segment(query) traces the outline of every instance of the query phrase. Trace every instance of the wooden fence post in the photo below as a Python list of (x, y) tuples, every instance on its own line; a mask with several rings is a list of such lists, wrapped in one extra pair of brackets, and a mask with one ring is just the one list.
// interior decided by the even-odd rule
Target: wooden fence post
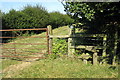
[(106, 39), (107, 41), (107, 36), (106, 34), (103, 38), (103, 52), (102, 56), (105, 57), (106, 55), (106, 50), (107, 46)]
[(72, 50), (72, 54), (75, 53), (75, 28), (73, 28), (72, 31), (72, 46), (73, 46)]
[[(50, 55), (52, 52), (52, 38), (49, 37), (49, 46), (48, 44), (49, 50)], [(52, 30), (52, 26), (50, 25), (47, 26), (48, 30), (48, 36), (52, 35), (53, 34)]]
[(71, 56), (72, 58), (73, 54), (74, 52), (75, 54), (75, 45), (73, 35), (74, 37), (75, 32), (75, 28), (71, 28), (70, 27), (69, 32), (68, 45), (68, 56)]
[[(106, 39), (107, 41), (107, 36), (106, 33), (103, 37), (103, 51), (102, 56), (104, 60), (104, 57), (106, 57), (106, 52), (107, 46)], [(101, 62), (104, 64), (106, 64), (106, 62), (104, 61)]]
[(70, 41), (71, 43), (71, 39), (69, 37), (68, 40), (68, 56), (72, 55), (71, 54), (71, 50), (70, 49), (71, 45)]
[(118, 35), (118, 30), (116, 30), (115, 35), (115, 40), (114, 45), (114, 49), (113, 53), (114, 51), (113, 55), (113, 59), (112, 62), (113, 60), (112, 65), (117, 65), (115, 59), (116, 61), (117, 56), (116, 55), (117, 51), (117, 47), (118, 41), (117, 43)]
[(95, 51), (93, 55), (93, 65), (97, 65), (98, 64), (97, 59), (97, 52)]

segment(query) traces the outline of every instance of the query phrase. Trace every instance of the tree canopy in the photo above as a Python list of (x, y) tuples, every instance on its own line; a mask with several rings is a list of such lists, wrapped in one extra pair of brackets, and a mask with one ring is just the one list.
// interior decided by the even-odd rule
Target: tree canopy
[[(75, 22), (79, 22), (82, 23), (92, 29), (96, 29), (98, 31), (106, 32), (110, 31), (111, 33), (110, 28), (118, 29), (120, 24), (120, 9), (119, 4), (120, 6), (120, 2), (102, 2), (104, 3), (96, 2), (90, 2), (92, 3), (85, 2), (87, 3), (83, 2), (85, 3), (81, 2), (67, 2), (64, 4), (65, 10), (67, 13), (69, 15), (77, 21)], [(109, 27), (112, 26), (114, 27)]]
[(48, 10), (43, 9), (45, 8), (41, 6), (36, 5), (38, 6), (31, 6), (30, 5), (26, 6), (23, 10), (19, 11), (17, 11), (13, 9), (8, 12), (10, 13), (5, 14), (3, 17), (3, 29), (16, 28), (34, 28), (43, 27), (47, 26), (47, 25), (49, 21), (49, 15), (47, 11)]
[[(68, 1), (63, 4), (65, 8), (65, 10), (69, 16), (70, 15), (74, 20), (75, 18), (75, 23), (81, 23), (80, 27), (86, 26), (87, 27), (87, 31), (93, 33), (103, 33), (107, 34), (108, 38), (107, 36), (107, 46), (108, 52), (111, 58), (111, 61), (112, 59), (114, 63), (115, 61), (115, 59), (116, 55), (120, 55), (118, 50), (118, 48), (120, 48), (118, 44), (118, 39), (120, 39), (120, 5), (119, 7), (120, 3), (120, 2), (70, 2)], [(119, 59), (120, 61), (120, 56)]]
[(68, 15), (60, 13), (61, 12), (52, 12), (48, 13), (48, 12), (45, 8), (40, 5), (33, 6), (29, 5), (25, 6), (22, 10), (18, 11), (17, 11), (13, 9), (9, 11), (10, 12), (4, 14), (2, 18), (3, 22), (3, 29), (11, 29), (9, 28), (13, 29), (16, 28), (14, 29), (25, 28), (42, 28), (47, 26), (48, 25), (52, 25), (53, 27), (54, 28), (55, 28), (66, 25), (70, 24), (74, 22), (75, 21), (68, 16)]
[(50, 15), (50, 25), (52, 25), (54, 29), (55, 28), (56, 28), (60, 26), (65, 26), (69, 24), (71, 24), (75, 21), (69, 17), (69, 16), (65, 14), (61, 14), (60, 12), (55, 12), (57, 11), (49, 13)]
[[(67, 24), (73, 23), (73, 19), (71, 19), (68, 15), (60, 13), (61, 12), (50, 12), (50, 13), (45, 9), (46, 8), (40, 5), (30, 6), (32, 5), (28, 5), (24, 7), (22, 8), (24, 9), (17, 11), (13, 9), (11, 10), (7, 13), (2, 13), (0, 10), (0, 19), (2, 16), (2, 29), (19, 29), (34, 28), (45, 28), (48, 26), (46, 25), (50, 25), (54, 26), (51, 28), (56, 28), (62, 26), (69, 25)], [(12, 36), (14, 34), (13, 31), (9, 31), (11, 32), (3, 32), (2, 36)], [(28, 31), (27, 35), (28, 34), (34, 34), (32, 33), (36, 34), (41, 32), (43, 31)], [(19, 32), (18, 30), (19, 34), (23, 35), (21, 34), (25, 34), (25, 31), (21, 31)]]

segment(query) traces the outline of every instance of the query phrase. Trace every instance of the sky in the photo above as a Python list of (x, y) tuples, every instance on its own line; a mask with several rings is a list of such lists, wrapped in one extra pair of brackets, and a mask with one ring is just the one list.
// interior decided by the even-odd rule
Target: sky
[(64, 14), (65, 14), (63, 5), (60, 3), (60, 0), (0, 0), (0, 10), (3, 10), (1, 11), (7, 13), (10, 11), (8, 10), (14, 9), (18, 11), (18, 10), (22, 10), (24, 6), (28, 5), (28, 4), (33, 6), (37, 4), (41, 5), (47, 9), (49, 11), (47, 12), (58, 11)]

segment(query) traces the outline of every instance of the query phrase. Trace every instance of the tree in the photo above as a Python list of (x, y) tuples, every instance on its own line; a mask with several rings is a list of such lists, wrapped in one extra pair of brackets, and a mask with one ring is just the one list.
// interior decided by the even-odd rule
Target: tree
[(0, 29), (1, 27), (2, 23), (1, 25), (2, 21), (2, 15), (3, 13), (1, 11), (0, 9)]
[(35, 28), (46, 27), (49, 23), (49, 14), (47, 10), (43, 7), (39, 5), (33, 6), (28, 5), (25, 7), (24, 8), (22, 11), (24, 13), (28, 15), (29, 17), (28, 16), (29, 20), (28, 19), (29, 23), (30, 25), (32, 25), (30, 26)]
[[(110, 56), (113, 61), (109, 61), (114, 63), (115, 61), (116, 51), (118, 47), (117, 46), (117, 42), (119, 35), (118, 35), (120, 28), (120, 6), (119, 8), (120, 2), (117, 3), (113, 2), (106, 2), (100, 3), (98, 2), (94, 3), (96, 2), (91, 3), (75, 2), (65, 2), (67, 3), (63, 4), (65, 8), (65, 10), (69, 16), (70, 15), (74, 20), (75, 18), (76, 23), (78, 23), (78, 22), (83, 24), (83, 25), (88, 27), (88, 31), (94, 33), (106, 33), (108, 36), (108, 47), (110, 48), (109, 51)], [(119, 54), (118, 52), (117, 54)]]
[(0, 18), (2, 18), (2, 13), (0, 9)]
[[(45, 8), (41, 6), (38, 5), (34, 6), (32, 6), (28, 5), (24, 7), (23, 10), (19, 11), (17, 11), (13, 9), (8, 12), (10, 13), (3, 14), (2, 21), (2, 25), (3, 27), (1, 28), (6, 29), (18, 29), (33, 28), (44, 28), (48, 25), (49, 21), (49, 14)], [(40, 31), (11, 31), (7, 32), (3, 32), (3, 36), (13, 36), (11, 35), (17, 36), (19, 35), (20, 36), (23, 34), (28, 33), (26, 34), (36, 33), (40, 33)], [(7, 41), (6, 39), (2, 40), (6, 42)], [(17, 35), (16, 34), (17, 32)]]
[(13, 9), (8, 12), (10, 13), (6, 13), (3, 17), (3, 28), (6, 29), (11, 29), (9, 28), (13, 29), (16, 28), (16, 29), (21, 28), (35, 28), (46, 27), (48, 25), (49, 21), (49, 15), (47, 11), (47, 10), (44, 9), (44, 7), (36, 5), (37, 6), (33, 6), (27, 5), (29, 6), (24, 7), (24, 9), (20, 11), (17, 11)]
[[(0, 29), (2, 29), (2, 13), (0, 9)], [(0, 37), (0, 44), (2, 40)], [(2, 36), (2, 35), (0, 31), (0, 36)]]
[(55, 28), (62, 26), (65, 26), (69, 24), (73, 23), (74, 20), (72, 19), (67, 15), (63, 14), (59, 12), (53, 12), (49, 13), (50, 15), (50, 25), (52, 25), (54, 29)]
[(120, 9), (119, 5), (120, 3), (90, 3), (74, 2), (66, 2), (66, 4), (64, 4), (65, 10), (67, 13), (69, 15), (77, 21), (75, 22), (79, 22), (82, 23), (87, 26), (91, 26), (89, 28), (93, 27), (96, 28), (94, 27), (98, 28), (98, 27), (100, 28), (99, 31), (105, 32), (109, 31), (109, 27), (110, 25), (114, 25), (118, 26), (120, 23), (119, 21), (120, 19), (119, 13), (120, 15), (119, 9)]

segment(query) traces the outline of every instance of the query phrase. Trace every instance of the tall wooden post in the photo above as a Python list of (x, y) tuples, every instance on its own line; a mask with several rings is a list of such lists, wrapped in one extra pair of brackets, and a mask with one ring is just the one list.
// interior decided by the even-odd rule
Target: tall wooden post
[[(48, 44), (49, 50), (50, 55), (52, 52), (52, 38), (49, 37), (49, 46)], [(48, 36), (53, 34), (52, 30), (52, 26), (50, 25), (47, 26), (48, 30)]]
[(72, 54), (75, 53), (75, 28), (73, 28), (72, 31), (72, 43), (71, 41), (72, 45)]
[(115, 38), (114, 47), (113, 60), (112, 65), (116, 65), (115, 61), (116, 63), (115, 59), (116, 61), (117, 55), (116, 57), (117, 49), (117, 45), (118, 41), (117, 43), (118, 35), (118, 30), (116, 30), (114, 40)]
[(68, 45), (68, 56), (72, 57), (73, 55), (74, 52), (75, 54), (75, 48), (74, 37), (73, 39), (75, 32), (75, 28), (71, 28), (70, 27), (69, 32)]
[(97, 59), (97, 52), (95, 51), (93, 55), (93, 65), (97, 65), (98, 64)]
[(71, 38), (68, 38), (68, 56), (72, 56), (70, 55), (72, 54), (70, 49), (71, 45)]
[(106, 44), (107, 36), (106, 34), (103, 38), (103, 52), (102, 56), (105, 57), (106, 55), (107, 43)]
[[(107, 35), (104, 35), (103, 40), (103, 50), (102, 57), (106, 57), (106, 53), (107, 45), (106, 41), (107, 39)], [(106, 64), (106, 62), (104, 61), (101, 63)]]

